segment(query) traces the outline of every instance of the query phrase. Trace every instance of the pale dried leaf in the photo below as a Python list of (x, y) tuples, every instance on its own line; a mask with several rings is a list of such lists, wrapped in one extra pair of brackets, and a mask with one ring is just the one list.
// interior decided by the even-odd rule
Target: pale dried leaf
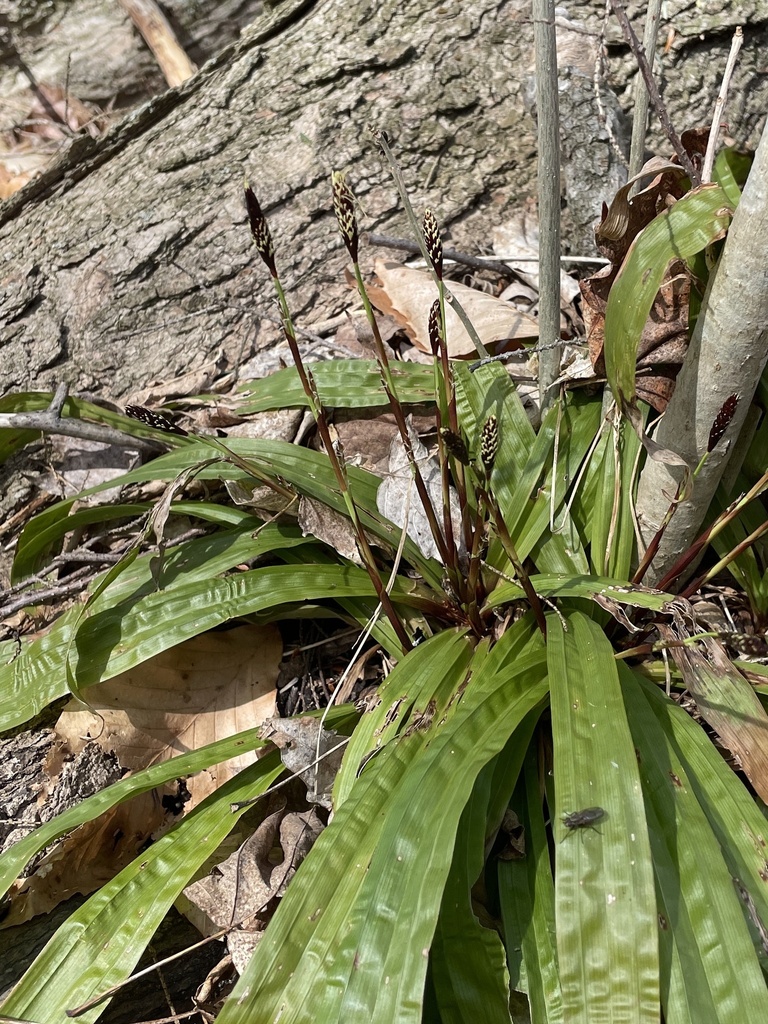
[(343, 557), (360, 566), (363, 562), (358, 551), (354, 530), (349, 519), (323, 503), (307, 497), (302, 496), (299, 503), (298, 523), (304, 536), (312, 536), (325, 543)]
[[(424, 352), (431, 352), (428, 334), (428, 316), (431, 305), (437, 297), (437, 289), (429, 273), (378, 259), (375, 264), (375, 271), (380, 281), (380, 286), (369, 286), (368, 290), (372, 302), (383, 312), (393, 316), (402, 326), (413, 343)], [(538, 338), (538, 323), (536, 319), (500, 299), (456, 282), (450, 282), (450, 289), (461, 304), (485, 347), (502, 349), (507, 347), (504, 342)], [(448, 354), (453, 358), (476, 356), (475, 346), (454, 311), (448, 306), (446, 311)]]
[[(540, 242), (538, 216), (533, 208), (523, 208), (505, 224), (497, 226), (493, 232), (493, 241), (494, 251), (501, 256), (508, 265), (517, 272), (521, 279), (538, 292), (539, 288), (538, 262), (529, 262), (538, 259)], [(579, 283), (572, 277), (561, 270), (560, 280), (561, 308), (568, 306), (579, 293)]]
[[(413, 480), (411, 470), (403, 444), (398, 434), (391, 443), (389, 470), (377, 491), (377, 505), (379, 512), (400, 528), (406, 524), (407, 535), (414, 541), (425, 556), (440, 559), (438, 549), (430, 529), (428, 520)], [(438, 523), (442, 524), (442, 484), (438, 460), (428, 457), (428, 451), (409, 427), (413, 452), (437, 517)], [(452, 488), (450, 496), (451, 516), (455, 539), (462, 536), (460, 510), (456, 493)]]
[[(62, 713), (56, 727), (60, 745), (49, 765), (60, 763), (62, 755), (75, 756), (73, 766), (84, 765), (77, 775), (88, 776), (83, 758), (93, 761), (93, 751), (103, 751), (125, 768), (136, 770), (260, 724), (275, 711), (275, 686), (282, 649), (279, 633), (274, 627), (249, 625), (225, 632), (204, 634), (160, 655), (132, 671), (87, 690), (92, 710), (73, 700)], [(4, 928), (48, 911), (74, 893), (88, 894), (101, 886), (138, 855), (148, 839), (256, 758), (252, 751), (114, 807), (94, 821), (85, 824), (46, 853), (30, 876), (16, 883), (10, 892), (11, 905), (3, 923)], [(70, 769), (65, 762), (62, 777)]]
[[(87, 690), (91, 711), (74, 702), (66, 707), (56, 726), (57, 733), (76, 753), (91, 737), (105, 749), (113, 749), (124, 766), (137, 770), (261, 724), (274, 713), (276, 680), (282, 649), (279, 631), (271, 626), (245, 625), (229, 631), (205, 633), (160, 654), (132, 670)], [(256, 754), (248, 753), (199, 773), (188, 781), (194, 805), (242, 768), (253, 762)]]
[[(672, 646), (671, 652), (701, 716), (718, 735), (722, 743), (733, 755), (763, 802), (768, 802), (768, 716), (754, 690), (730, 659), (720, 640), (704, 636), (697, 645)], [(660, 624), (659, 628), (663, 637), (679, 639), (682, 632), (679, 622), (671, 626)]]

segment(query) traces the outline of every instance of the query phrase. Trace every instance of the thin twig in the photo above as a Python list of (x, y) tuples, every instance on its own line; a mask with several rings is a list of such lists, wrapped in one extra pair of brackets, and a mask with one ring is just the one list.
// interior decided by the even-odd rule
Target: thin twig
[[(526, 359), (532, 354), (529, 349), (521, 348), (487, 357), (469, 364), (468, 368), (470, 372), (475, 372), (478, 368), (495, 363), (507, 363), (517, 358)], [(576, 347), (586, 347), (587, 342), (581, 342), (576, 339), (568, 339), (554, 342), (547, 345), (536, 346), (536, 352), (546, 351), (550, 349), (561, 349), (567, 346)], [(529, 379), (515, 375), (515, 380), (521, 380)]]
[[(506, 276), (511, 276), (515, 272), (505, 263), (492, 258), (482, 258), (474, 256), (449, 248), (444, 248), (443, 252), (445, 260), (459, 263), (477, 270), (486, 270)], [(363, 237), (369, 245), (403, 251), (417, 255), (421, 254), (420, 246), (415, 242), (405, 239), (394, 238), (389, 236), (369, 233)]]
[(672, 124), (661, 97), (642, 47), (630, 23), (625, 10), (620, 0), (611, 0), (611, 4), (626, 40), (632, 51), (644, 80), (651, 101), (667, 136), (675, 151), (681, 164), (689, 178), (693, 187), (698, 187), (700, 183), (699, 175)]
[[(445, 263), (458, 263), (480, 270), (487, 270), (506, 276), (516, 273), (515, 268), (508, 265), (514, 263), (524, 263), (539, 264), (540, 256), (526, 256), (495, 254), (491, 256), (474, 256), (449, 248), (443, 248)], [(410, 240), (372, 233), (365, 233), (362, 237), (363, 241), (371, 245), (421, 255), (421, 251), (418, 244)], [(601, 257), (583, 256), (566, 256), (560, 256), (560, 264), (589, 265), (605, 266), (610, 264), (610, 260)]]
[(715, 152), (720, 131), (720, 122), (727, 98), (730, 83), (736, 64), (739, 52), (743, 43), (743, 31), (740, 25), (735, 30), (720, 89), (715, 105), (711, 127), (701, 175), (702, 183), (710, 183), (715, 157)]
[[(56, 598), (66, 597), (80, 592), (87, 586), (92, 576), (84, 571), (89, 567), (83, 567), (83, 569), (68, 576), (66, 584), (61, 584), (22, 595), (9, 601), (0, 608), (0, 613), (5, 619), (23, 608)], [(72, 578), (77, 575), (77, 579)]]

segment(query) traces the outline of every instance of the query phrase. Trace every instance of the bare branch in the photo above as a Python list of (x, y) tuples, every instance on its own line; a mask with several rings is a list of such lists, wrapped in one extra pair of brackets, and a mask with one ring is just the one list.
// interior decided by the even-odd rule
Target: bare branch
[(104, 425), (60, 416), (60, 409), (66, 396), (66, 392), (57, 408), (57, 397), (45, 412), (13, 413), (0, 413), (0, 429), (31, 430), (109, 444), (136, 449), (140, 451), (156, 453), (162, 449), (162, 442), (132, 436)]
[(620, 0), (611, 0), (613, 9), (626, 40), (634, 55), (643, 78), (651, 101), (668, 138), (690, 180), (693, 187), (697, 187), (700, 183), (699, 175), (694, 166), (672, 124), (657, 87), (645, 53), (630, 23), (625, 10)]

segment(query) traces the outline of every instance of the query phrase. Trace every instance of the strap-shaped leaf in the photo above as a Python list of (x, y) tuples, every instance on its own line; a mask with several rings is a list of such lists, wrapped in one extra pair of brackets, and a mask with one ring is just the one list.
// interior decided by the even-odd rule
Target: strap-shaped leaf
[[(721, 1024), (768, 1019), (768, 991), (732, 876), (698, 793), (674, 747), (669, 721), (654, 713), (659, 702), (626, 666), (620, 665), (621, 681), (632, 729), (632, 740), (638, 751), (659, 901), (662, 1001), (666, 1019)], [(710, 813), (723, 821), (720, 809), (710, 805)], [(747, 829), (739, 822), (742, 835), (746, 839)]]
[[(65, 1013), (128, 977), (170, 906), (198, 869), (210, 857), (236, 825), (245, 810), (233, 812), (230, 804), (264, 792), (284, 769), (276, 751), (237, 775), (202, 803), (78, 909), (54, 935), (2, 1006), (2, 1013), (48, 1024), (64, 1024), (69, 1019)], [(89, 1024), (97, 1019), (106, 1007), (106, 1001), (77, 1018)]]
[(534, 747), (527, 751), (523, 776), (519, 781), (511, 805), (522, 827), (521, 839), (524, 847), (508, 860), (500, 861), (498, 866), (499, 896), (512, 988), (527, 993), (532, 1024), (563, 1024), (564, 1019), (557, 958), (555, 919), (555, 897), (549, 840), (545, 824), (538, 766), (538, 750)]
[[(222, 532), (181, 545), (166, 554), (161, 580), (165, 589), (157, 595), (150, 565), (152, 554), (138, 556), (94, 603), (90, 614), (107, 616), (114, 636), (130, 603), (135, 606), (152, 594), (157, 606), (178, 586), (192, 587), (190, 593), (198, 596), (220, 583), (219, 574), (258, 555), (307, 543), (296, 528), (269, 524), (254, 539), (249, 532)], [(79, 620), (80, 608), (74, 608), (60, 617), (44, 635), (32, 641), (22, 641), (22, 652), (15, 651), (0, 664), (0, 730), (8, 729), (31, 719), (54, 700), (68, 693), (66, 669), (67, 655)], [(160, 649), (166, 649), (178, 642), (171, 633), (165, 634), (162, 609), (149, 629), (161, 643)], [(90, 680), (96, 682), (97, 666), (91, 662)], [(78, 665), (76, 653), (72, 652), (73, 664)]]
[(718, 841), (730, 874), (749, 892), (759, 917), (764, 922), (768, 922), (768, 896), (765, 879), (768, 872), (768, 823), (761, 807), (727, 763), (699, 724), (649, 682), (635, 675), (635, 680), (684, 768), (691, 787)]
[[(322, 404), (326, 407), (351, 408), (379, 407), (389, 403), (381, 382), (381, 373), (376, 361), (356, 359), (334, 359), (312, 364), (312, 372)], [(288, 367), (259, 380), (244, 384), (236, 408), (241, 415), (291, 407), (307, 407), (308, 400), (295, 367)], [(435, 403), (433, 368), (414, 363), (393, 362), (390, 368), (401, 404)]]
[[(591, 1024), (596, 1020), (619, 1020), (634, 1024), (658, 1024), (659, 974), (656, 904), (649, 841), (636, 758), (620, 688), (614, 652), (603, 631), (582, 613), (572, 612), (564, 625), (558, 615), (548, 615), (547, 651), (551, 690), (554, 777), (556, 801), (553, 829), (555, 835), (557, 942), (564, 1019), (571, 1024)], [(571, 821), (588, 827), (567, 827), (568, 817), (589, 809), (595, 813)]]
[(502, 752), (481, 771), (460, 822), (451, 868), (447, 879), (431, 953), (431, 966), (436, 996), (443, 1024), (473, 1024), (477, 1020), (509, 1024), (509, 979), (504, 948), (498, 932), (475, 916), (471, 891), (483, 872), (488, 837), (496, 833), (516, 782), (540, 712), (538, 708), (532, 711), (518, 727)]
[(446, 716), (416, 720), (367, 764), (356, 785), (300, 869), (246, 971), (222, 1012), (221, 1024), (279, 1018), (282, 1024), (313, 1021), (322, 1024), (346, 1020), (420, 1022), (426, 971), (426, 954), (433, 936), (460, 818), (480, 769), (498, 753), (526, 715), (547, 694), (542, 645), (529, 616), (507, 633), (465, 685), (466, 669), (462, 662), (457, 671), (448, 647), (437, 654), (418, 646), (400, 665), (419, 671), (431, 664), (433, 672), (450, 675), (456, 696)]

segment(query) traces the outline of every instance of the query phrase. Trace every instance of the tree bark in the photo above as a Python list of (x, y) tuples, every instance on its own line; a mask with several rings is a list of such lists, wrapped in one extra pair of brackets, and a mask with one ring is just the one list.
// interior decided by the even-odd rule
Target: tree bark
[(46, 384), (63, 378), (76, 390), (107, 388), (115, 395), (176, 376), (221, 354), (231, 367), (280, 336), (276, 326), (258, 319), (259, 312), (275, 313), (270, 286), (252, 250), (241, 199), (243, 175), (247, 173), (269, 217), (292, 311), (304, 325), (340, 312), (349, 299), (343, 279), (344, 255), (330, 211), (329, 175), (333, 168), (348, 170), (362, 205), (361, 226), (401, 233), (406, 230), (393, 187), (364, 128), (369, 121), (390, 131), (418, 209), (429, 202), (457, 239), (472, 238), (474, 224), (492, 209), (495, 220), (533, 191), (534, 123), (522, 113), (511, 38), (531, 31), (519, 23), (521, 13), (493, 0), (448, 8), (429, 0), (350, 4), (337, 0), (288, 0), (269, 12), (183, 86), (160, 95), (118, 124), (103, 139), (78, 138), (61, 162), (8, 202), (2, 212), (4, 355), (0, 369), (0, 390)]

